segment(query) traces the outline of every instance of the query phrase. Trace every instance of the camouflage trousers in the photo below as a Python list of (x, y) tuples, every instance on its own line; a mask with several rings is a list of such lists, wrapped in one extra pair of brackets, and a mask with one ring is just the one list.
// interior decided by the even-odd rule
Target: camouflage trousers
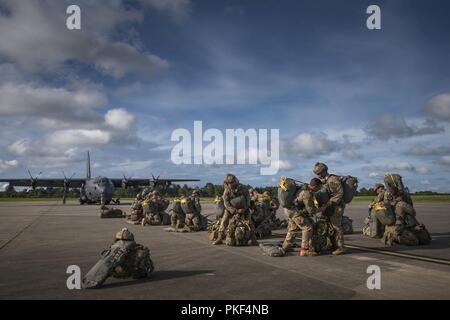
[(171, 227), (174, 229), (183, 229), (185, 225), (185, 220), (184, 215), (179, 214), (174, 212), (172, 212), (171, 217)]
[(342, 225), (342, 219), (344, 212), (345, 205), (333, 205), (327, 210), (327, 214), (329, 218), (329, 220), (332, 226), (335, 231), (335, 242), (338, 248), (339, 247), (343, 247), (344, 245), (344, 231)]
[(313, 222), (311, 218), (306, 215), (302, 213), (296, 212), (292, 212), (293, 210), (288, 209), (284, 209), (286, 215), (290, 217), (289, 219), (287, 232), (286, 237), (283, 244), (283, 249), (286, 251), (290, 251), (294, 245), (296, 237), (301, 233), (302, 242), (301, 243), (302, 248), (307, 249), (311, 248), (312, 244)]
[(202, 228), (199, 214), (193, 213), (188, 213), (187, 215), (186, 213), (185, 224), (191, 231), (200, 231)]
[(142, 223), (142, 225), (161, 225), (162, 223), (161, 215), (158, 213), (149, 213), (143, 218)]
[(143, 216), (143, 214), (142, 210), (139, 210), (133, 209), (131, 212), (129, 219), (129, 220), (134, 221), (138, 221), (142, 220)]

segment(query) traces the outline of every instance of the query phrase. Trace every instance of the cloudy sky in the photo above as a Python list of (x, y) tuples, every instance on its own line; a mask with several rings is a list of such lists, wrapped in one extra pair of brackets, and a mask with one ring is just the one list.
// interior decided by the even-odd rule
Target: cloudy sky
[[(450, 191), (450, 25), (448, 1), (274, 1), (114, 0), (29, 1), (0, 0), (0, 177), (27, 177), (27, 168), (36, 173), (43, 170), (43, 177), (62, 177), (61, 170), (83, 177), (85, 152), (91, 149), (94, 174), (120, 178), (123, 173), (135, 177), (148, 177), (152, 174), (176, 178), (191, 177), (220, 184), (226, 172), (235, 172), (243, 182), (255, 185), (272, 185), (282, 174), (306, 180), (312, 177), (312, 165), (317, 161), (325, 161), (333, 172), (358, 176), (362, 186), (370, 186), (381, 179), (385, 171), (399, 172), (413, 191), (421, 190)], [(171, 133), (178, 128), (193, 130), (194, 120), (202, 120), (204, 128), (280, 128), (281, 170), (276, 176), (260, 176), (259, 166), (249, 165), (178, 165), (171, 163)], [(77, 3), (82, 9), (82, 31), (69, 31), (66, 27), (66, 6)], [(382, 30), (371, 31), (366, 28), (366, 8), (375, 2), (382, 8)]]

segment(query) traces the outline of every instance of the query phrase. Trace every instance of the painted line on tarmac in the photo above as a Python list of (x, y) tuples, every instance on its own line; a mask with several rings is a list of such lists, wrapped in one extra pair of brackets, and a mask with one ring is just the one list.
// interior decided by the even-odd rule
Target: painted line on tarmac
[(33, 220), (27, 225), (23, 228), (14, 236), (7, 241), (2, 245), (0, 247), (0, 251), (3, 249), (16, 239), (28, 229), (33, 225), (37, 223), (42, 217), (51, 211), (55, 208), (55, 205), (53, 205), (49, 207), (48, 210), (39, 213), (36, 217), (37, 218)]
[(345, 245), (346, 249), (347, 248), (363, 251), (366, 251), (380, 254), (393, 256), (398, 257), (405, 258), (433, 263), (446, 265), (450, 265), (450, 260), (446, 259), (436, 258), (431, 257), (412, 254), (402, 253), (394, 251), (390, 251), (378, 248), (372, 248), (363, 246), (355, 245)]

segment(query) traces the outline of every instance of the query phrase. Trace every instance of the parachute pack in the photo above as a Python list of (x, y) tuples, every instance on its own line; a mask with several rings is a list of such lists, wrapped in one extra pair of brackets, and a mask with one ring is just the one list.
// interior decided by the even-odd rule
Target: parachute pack
[(180, 200), (182, 210), (183, 210), (185, 214), (194, 213), (196, 210), (195, 206), (195, 202), (193, 198), (191, 197), (185, 197)]
[(350, 203), (353, 199), (353, 198), (357, 193), (358, 184), (358, 180), (356, 177), (350, 176), (339, 176), (339, 180), (341, 181), (343, 187), (344, 193), (343, 200), (346, 204)]
[[(299, 182), (291, 178), (283, 177), (280, 180), (278, 191), (278, 196), (280, 203), (282, 207), (287, 209), (291, 209), (295, 207), (295, 199), (300, 191), (305, 189), (307, 184)], [(351, 202), (357, 193), (358, 183), (358, 178), (351, 176), (338, 176), (343, 188), (344, 192), (343, 201), (347, 204)]]
[(403, 194), (408, 193), (403, 183), (402, 178), (399, 174), (387, 173), (384, 176), (384, 181), (388, 190), (394, 194)]
[(96, 288), (102, 285), (111, 274), (113, 273), (114, 269), (123, 263), (136, 244), (134, 241), (127, 241), (119, 240), (114, 243), (109, 249), (104, 251), (101, 258), (83, 278), (83, 288)]
[(280, 204), (283, 208), (292, 209), (296, 206), (294, 202), (297, 196), (298, 192), (305, 188), (306, 184), (297, 181), (291, 178), (286, 177), (282, 177), (280, 180), (278, 190), (278, 197)]

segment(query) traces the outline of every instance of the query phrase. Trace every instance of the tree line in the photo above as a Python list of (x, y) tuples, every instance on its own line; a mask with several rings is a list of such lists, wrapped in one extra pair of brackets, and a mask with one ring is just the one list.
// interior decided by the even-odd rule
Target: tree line
[[(175, 184), (165, 190), (165, 195), (169, 197), (178, 197), (184, 195), (190, 195), (196, 189), (200, 191), (202, 197), (213, 197), (223, 194), (224, 188), (222, 184), (219, 185), (211, 183), (207, 183), (204, 187), (191, 187), (185, 184), (183, 186)], [(12, 190), (4, 192), (0, 192), (0, 198), (63, 198), (63, 188), (38, 188), (34, 190), (30, 189), (28, 190), (16, 191)], [(125, 189), (119, 188), (115, 190), (114, 197), (117, 198), (134, 198), (142, 190), (133, 188)], [(253, 187), (260, 193), (267, 191), (272, 196), (277, 196), (277, 186), (267, 186), (265, 187)], [(366, 188), (362, 187), (357, 194), (359, 196), (375, 196), (374, 188)], [(79, 198), (80, 194), (80, 189), (70, 189), (65, 196), (68, 198)], [(415, 193), (419, 195), (435, 195), (440, 193), (429, 191), (420, 191)], [(249, 184), (247, 188), (252, 188)]]

